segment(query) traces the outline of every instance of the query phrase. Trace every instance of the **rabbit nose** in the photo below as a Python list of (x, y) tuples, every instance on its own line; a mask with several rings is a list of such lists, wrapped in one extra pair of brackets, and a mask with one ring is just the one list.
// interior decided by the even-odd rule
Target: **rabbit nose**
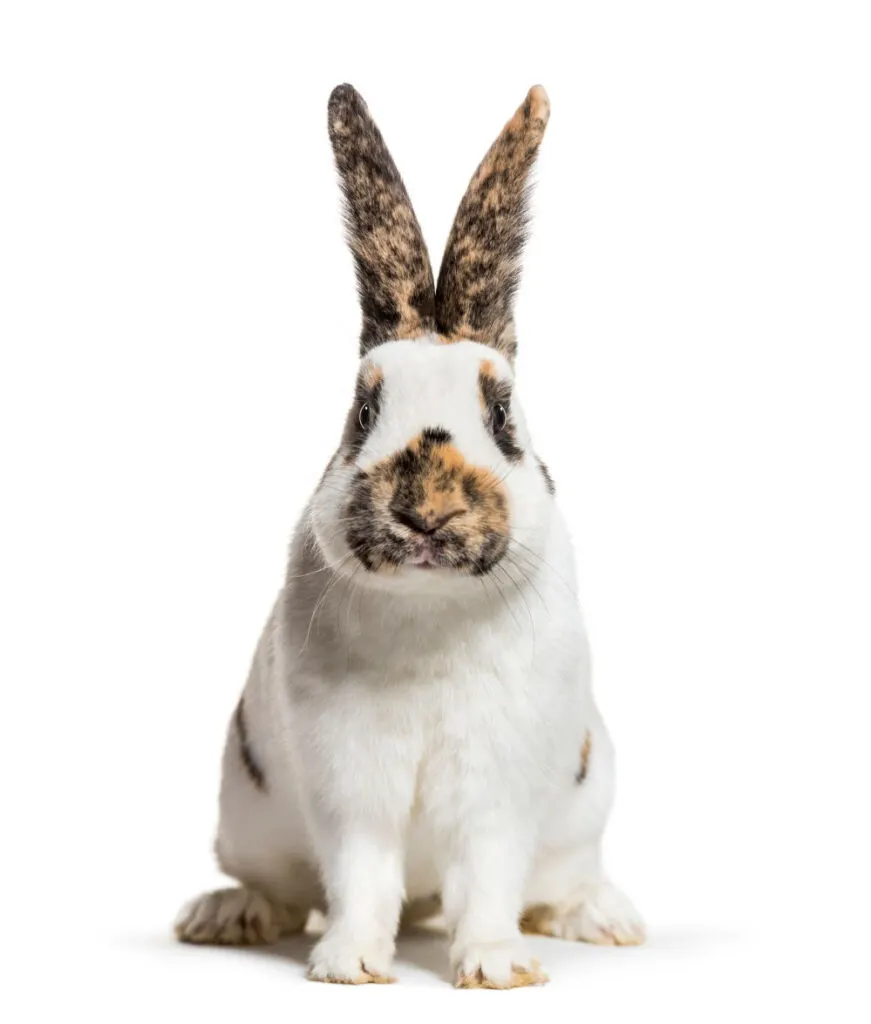
[(431, 509), (427, 509), (422, 513), (416, 510), (397, 508), (393, 510), (394, 518), (415, 532), (430, 536), (435, 533), (450, 521), (464, 513), (465, 508), (456, 508), (446, 512), (438, 513)]

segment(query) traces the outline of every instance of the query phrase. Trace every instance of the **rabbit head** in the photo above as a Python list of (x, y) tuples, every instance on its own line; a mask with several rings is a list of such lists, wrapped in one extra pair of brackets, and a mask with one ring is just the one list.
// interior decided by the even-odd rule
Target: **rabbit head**
[(550, 113), (544, 89), (534, 87), (488, 151), (466, 190), (449, 236), (436, 288), (421, 230), (400, 175), (361, 96), (347, 84), (334, 90), (329, 103), (329, 131), (344, 196), (348, 241), (354, 259), (362, 316), (359, 369), (354, 397), (340, 445), (311, 503), (311, 522), (315, 540), (328, 565), (379, 586), (444, 587), (494, 571), (515, 542), (532, 552), (548, 527), (553, 487), (543, 463), (535, 457), (514, 386), (515, 338), (513, 304), (526, 232), (529, 177)]

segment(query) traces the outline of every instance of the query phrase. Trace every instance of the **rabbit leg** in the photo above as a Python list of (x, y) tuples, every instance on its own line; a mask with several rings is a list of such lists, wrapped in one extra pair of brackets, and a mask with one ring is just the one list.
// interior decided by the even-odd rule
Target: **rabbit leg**
[(191, 901), (182, 908), (175, 922), (174, 930), (179, 941), (190, 943), (239, 946), (272, 944), (284, 935), (299, 932), (305, 927), (308, 911), (271, 901), (262, 893), (246, 887), (235, 887), (207, 893)]
[(521, 920), (521, 931), (605, 945), (636, 945), (644, 941), (645, 931), (642, 918), (631, 902), (607, 877), (601, 862), (601, 841), (613, 798), (613, 754), (608, 737), (601, 723), (595, 723), (581, 743), (579, 766), (575, 778), (566, 782), (566, 790), (553, 813), (527, 889), (525, 908)]
[(548, 980), (536, 960), (530, 957), (518, 927), (520, 897), (526, 865), (521, 830), (506, 821), (503, 828), (487, 834), (476, 834), (473, 824), (456, 839), (447, 868), (443, 893), (444, 912), (451, 939), (451, 960), (457, 988), (504, 989), (543, 984)]
[(283, 935), (304, 930), (310, 909), (324, 905), (316, 872), (310, 862), (301, 815), (290, 798), (261, 785), (252, 776), (252, 767), (240, 753), (238, 718), (231, 726), (224, 758), (219, 827), (214, 849), (222, 871), (239, 882), (240, 886), (207, 893), (185, 904), (175, 921), (175, 934), (180, 941), (200, 944), (249, 945), (274, 943)]
[[(242, 945), (271, 944), (285, 935), (302, 931), (305, 927), (310, 909), (324, 906), (315, 870), (290, 847), (276, 841), (275, 829), (270, 837), (267, 832), (269, 807), (248, 808), (245, 817), (224, 805), (216, 845), (217, 857), (222, 870), (242, 884), (237, 887), (223, 889), (201, 895), (184, 906), (176, 919), (174, 930), (179, 941), (199, 944)], [(258, 832), (256, 817), (264, 818)], [(262, 846), (251, 840), (261, 839)]]
[(329, 908), (327, 931), (311, 953), (308, 976), (311, 980), (344, 984), (388, 983), (394, 980), (390, 973), (403, 894), (403, 861), (400, 835), (392, 831), (359, 826), (346, 830), (326, 846), (322, 866), (326, 884)]
[(639, 945), (645, 941), (645, 927), (640, 914), (626, 895), (608, 880), (579, 884), (564, 899), (550, 903), (538, 903), (527, 906), (521, 919), (520, 928), (526, 934), (539, 934), (574, 941), (584, 941), (600, 945)]

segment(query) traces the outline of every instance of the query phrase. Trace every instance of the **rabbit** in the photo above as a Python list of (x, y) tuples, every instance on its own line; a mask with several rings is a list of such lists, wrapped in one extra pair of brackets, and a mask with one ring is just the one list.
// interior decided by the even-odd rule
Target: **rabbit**
[(472, 177), (452, 225), (436, 286), (420, 227), (399, 173), (360, 94), (341, 84), (328, 100), (328, 126), (343, 195), (362, 313), (359, 371), (341, 440), (292, 536), (286, 579), (257, 646), (250, 673), (229, 727), (223, 759), (216, 855), (220, 868), (240, 885), (201, 896), (182, 909), (174, 928), (180, 941), (257, 945), (303, 929), (311, 909), (327, 913), (327, 927), (309, 955), (309, 979), (347, 984), (388, 983), (399, 924), (442, 913), (448, 934), (451, 977), (458, 988), (504, 989), (545, 983), (547, 977), (524, 943), (528, 932), (615, 946), (642, 943), (645, 929), (637, 910), (603, 871), (600, 845), (614, 794), (613, 746), (591, 695), (588, 643), (578, 606), (572, 548), (548, 469), (533, 448), (514, 382), (516, 339), (513, 308), (528, 220), (529, 177), (551, 112), (545, 89), (533, 86)]

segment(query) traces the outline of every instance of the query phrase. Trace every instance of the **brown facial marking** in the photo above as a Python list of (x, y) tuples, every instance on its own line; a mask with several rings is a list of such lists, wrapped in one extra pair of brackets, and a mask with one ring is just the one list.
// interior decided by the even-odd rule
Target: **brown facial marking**
[(489, 469), (468, 464), (447, 431), (432, 427), (411, 440), (405, 448), (357, 475), (346, 513), (349, 524), (346, 533), (348, 544), (366, 568), (375, 571), (383, 567), (401, 565), (426, 545), (437, 565), (477, 576), (490, 570), (503, 555), (508, 545), (509, 522), (507, 497), (499, 480)]
[(491, 360), (482, 360), (479, 369), (479, 385), (478, 389), (479, 399), (483, 410), (489, 417), (488, 396), (491, 392), (492, 387), (491, 382), (494, 384), (498, 381), (498, 377), (494, 365)]
[(360, 379), (364, 387), (369, 390), (373, 390), (379, 385), (383, 383), (384, 377), (383, 371), (380, 366), (369, 362), (360, 372)]
[(505, 126), (473, 176), (457, 212), (442, 262), (436, 293), (436, 320), (438, 332), (450, 341), (463, 338), (491, 345), (512, 361), (517, 350), (513, 318), (513, 301), (520, 274), (520, 256), (527, 236), (529, 176), (549, 118), (550, 106), (544, 88), (537, 86), (530, 90), (524, 103)]
[(362, 98), (350, 85), (340, 85), (331, 94), (328, 111), (328, 127), (345, 202), (345, 218), (349, 243), (354, 259), (363, 320), (360, 343), (361, 356), (381, 342), (402, 338), (413, 338), (435, 330), (433, 277), (427, 250), (405, 187), (383, 139)]
[(581, 750), (580, 765), (578, 771), (575, 776), (575, 782), (579, 785), (583, 783), (587, 776), (592, 744), (591, 732), (587, 731)]

